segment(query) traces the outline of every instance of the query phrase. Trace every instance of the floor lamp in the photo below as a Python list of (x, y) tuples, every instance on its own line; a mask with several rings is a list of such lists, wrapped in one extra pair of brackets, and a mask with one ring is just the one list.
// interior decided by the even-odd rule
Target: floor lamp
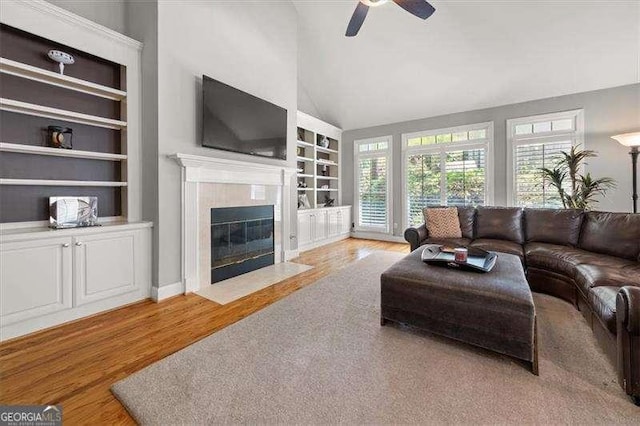
[(638, 199), (637, 186), (637, 166), (640, 143), (640, 132), (633, 132), (613, 136), (611, 137), (623, 145), (631, 148), (630, 154), (632, 158), (632, 184), (633, 192), (632, 196), (633, 204), (633, 213), (638, 213), (637, 206)]

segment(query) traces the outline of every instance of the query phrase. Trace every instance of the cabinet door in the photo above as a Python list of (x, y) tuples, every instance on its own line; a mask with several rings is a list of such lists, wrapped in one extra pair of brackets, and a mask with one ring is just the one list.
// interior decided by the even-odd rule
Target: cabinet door
[(340, 232), (340, 221), (341, 211), (336, 209), (337, 210), (330, 210), (327, 212), (328, 218), (328, 237), (332, 237), (337, 236)]
[(136, 243), (139, 236), (136, 231), (108, 233), (83, 236), (74, 238), (74, 301), (77, 306), (137, 290), (136, 273)]
[(326, 239), (328, 236), (328, 217), (326, 209), (315, 213), (314, 214), (315, 223), (314, 230), (315, 228), (314, 236), (314, 240), (318, 241)]
[(312, 213), (306, 211), (304, 212), (298, 212), (298, 247), (303, 246), (312, 242), (313, 238)]
[(8, 324), (71, 308), (72, 304), (72, 267), (71, 238), (54, 238), (42, 240), (24, 242), (4, 243), (0, 249), (0, 272), (1, 312), (2, 324)]

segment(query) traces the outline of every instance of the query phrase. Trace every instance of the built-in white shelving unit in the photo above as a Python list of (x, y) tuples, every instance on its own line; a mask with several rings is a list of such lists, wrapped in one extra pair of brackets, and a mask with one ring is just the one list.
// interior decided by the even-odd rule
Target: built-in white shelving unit
[[(9, 339), (149, 298), (152, 294), (152, 223), (142, 221), (141, 152), (141, 105), (140, 101), (142, 44), (44, 1), (0, 0), (0, 34), (18, 38), (22, 41), (12, 49), (4, 49), (0, 64), (0, 72), (7, 81), (0, 89), (3, 135), (0, 151), (11, 167), (3, 168), (0, 180), (4, 201), (0, 207), (0, 249), (2, 309), (0, 313), (0, 340)], [(99, 226), (70, 229), (49, 229), (49, 196), (98, 196)], [(57, 64), (46, 59), (48, 47), (73, 52), (76, 62), (67, 69), (74, 77), (51, 71)], [(52, 147), (48, 126), (72, 127), (74, 150)], [(84, 114), (88, 103), (93, 104), (91, 108), (104, 116)], [(119, 111), (118, 119), (109, 118), (112, 111)], [(111, 180), (88, 180), (105, 175)], [(19, 87), (10, 82), (19, 81)]]
[(69, 180), (59, 180), (37, 179), (16, 179), (0, 178), (0, 185), (38, 186), (66, 186), (89, 187), (126, 187), (128, 182), (104, 181), (91, 181)]
[[(341, 156), (341, 129), (303, 113), (298, 112), (297, 177), (298, 185), (304, 185), (299, 192), (307, 195), (311, 208), (324, 208), (326, 196), (334, 200), (334, 206), (339, 206), (341, 202), (340, 162)], [(323, 188), (326, 184), (327, 188)]]
[(15, 61), (5, 58), (0, 58), (0, 72), (60, 87), (104, 98), (119, 101), (125, 99), (127, 95), (125, 91), (120, 90), (76, 78), (64, 75)]
[(89, 159), (116, 161), (127, 160), (127, 155), (121, 154), (115, 154), (98, 152), (77, 150), (70, 150), (38, 146), (0, 142), (0, 152), (11, 152), (27, 154), (42, 155)]
[(93, 126), (102, 127), (119, 130), (126, 128), (127, 124), (125, 121), (118, 120), (85, 114), (73, 111), (64, 110), (10, 99), (0, 98), (0, 110), (36, 116), (61, 120)]

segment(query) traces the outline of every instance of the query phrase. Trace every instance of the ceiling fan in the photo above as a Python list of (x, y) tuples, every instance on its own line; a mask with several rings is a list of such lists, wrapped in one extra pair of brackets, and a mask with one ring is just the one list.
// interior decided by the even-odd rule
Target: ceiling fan
[[(346, 36), (348, 37), (352, 37), (356, 35), (360, 29), (369, 10), (369, 7), (375, 7), (380, 6), (388, 2), (390, 0), (359, 0), (356, 8), (347, 27)], [(424, 20), (431, 16), (435, 12), (435, 8), (425, 0), (394, 0), (392, 1), (410, 13)]]

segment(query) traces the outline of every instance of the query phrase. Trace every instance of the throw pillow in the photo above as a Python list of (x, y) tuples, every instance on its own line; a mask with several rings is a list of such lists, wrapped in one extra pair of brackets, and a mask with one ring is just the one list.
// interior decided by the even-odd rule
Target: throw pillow
[(460, 224), (459, 222), (458, 211), (456, 207), (448, 207), (446, 208), (424, 208), (423, 211), (424, 214), (426, 227), (429, 233), (429, 238), (461, 238), (462, 236)]

